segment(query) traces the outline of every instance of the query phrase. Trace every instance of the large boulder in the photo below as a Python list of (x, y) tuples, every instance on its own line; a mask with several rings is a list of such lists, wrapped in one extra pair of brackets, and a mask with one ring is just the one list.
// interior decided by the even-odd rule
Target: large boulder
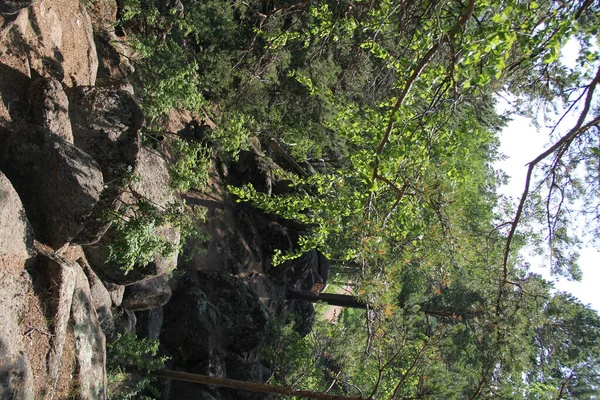
[(24, 270), (14, 271), (0, 259), (0, 317), (0, 360), (0, 399), (9, 399), (34, 400), (34, 377), (31, 364), (27, 354), (27, 349), (23, 341), (25, 337), (19, 320), (28, 312), (27, 298), (26, 293), (32, 291), (32, 283), (28, 275)]
[(133, 172), (137, 165), (140, 149), (139, 133), (144, 121), (142, 112), (136, 100), (129, 93), (114, 89), (90, 87), (76, 87), (69, 91), (69, 111), (75, 145), (91, 155), (100, 165), (106, 185), (101, 199), (87, 227), (81, 234), (79, 241), (91, 244), (96, 243), (107, 230), (109, 225), (103, 216), (121, 207), (127, 184), (125, 177)]
[(32, 253), (33, 235), (22, 204), (21, 200), (8, 179), (1, 171), (0, 174), (0, 258), (6, 257), (18, 262), (24, 261)]
[(134, 284), (126, 287), (122, 305), (127, 309), (134, 311), (141, 311), (161, 307), (168, 302), (171, 297), (172, 293), (167, 277), (164, 275), (140, 282)]
[(106, 342), (94, 304), (88, 278), (79, 265), (74, 264), (75, 276), (75, 285), (71, 311), (76, 351), (77, 374), (75, 378), (78, 391), (77, 398), (83, 400), (102, 400), (107, 398), (106, 355)]
[(23, 200), (24, 206), (36, 236), (39, 240), (55, 247), (60, 247), (74, 239), (82, 230), (86, 221), (100, 198), (104, 182), (98, 164), (87, 154), (51, 131), (35, 125), (25, 125), (9, 136), (0, 159), (2, 168)]
[(140, 150), (139, 132), (144, 122), (143, 114), (137, 102), (132, 95), (124, 91), (106, 88), (88, 87), (78, 87), (69, 91), (69, 108), (75, 144), (94, 158), (100, 164), (106, 182), (120, 181), (127, 172), (133, 170), (137, 163), (138, 154)]
[(47, 368), (49, 377), (51, 394), (49, 397), (53, 397), (59, 384), (60, 375), (65, 353), (69, 328), (71, 309), (74, 299), (75, 288), (77, 283), (77, 271), (79, 267), (77, 263), (71, 260), (63, 258), (50, 249), (43, 245), (36, 243), (36, 251), (40, 262), (46, 275), (46, 280), (51, 283), (49, 290), (54, 301), (50, 303), (51, 307), (52, 327), (51, 350), (48, 357)]
[(114, 329), (114, 318), (112, 314), (112, 299), (110, 293), (101, 280), (90, 267), (85, 257), (80, 257), (77, 262), (85, 274), (89, 285), (90, 299), (93, 305), (97, 315), (97, 318), (103, 331), (106, 332), (112, 332)]
[(239, 280), (215, 271), (199, 271), (196, 283), (188, 282), (174, 292), (170, 302), (165, 307), (165, 319), (161, 339), (167, 348), (174, 350), (181, 348), (186, 349), (182, 357), (184, 362), (207, 360), (217, 353), (232, 352), (239, 353), (248, 352), (261, 346), (265, 337), (267, 314), (258, 296)]
[(3, 0), (5, 5), (19, 3), (18, 7), (31, 5), (27, 10), (19, 15), (12, 28), (14, 35), (6, 35), (18, 38), (18, 44), (10, 42), (11, 38), (7, 38), (6, 46), (11, 50), (11, 55), (15, 59), (27, 59), (30, 69), (42, 76), (53, 76), (60, 80), (69, 87), (83, 85), (94, 85), (98, 67), (98, 61), (93, 36), (93, 27), (84, 2), (68, 0), (38, 0), (33, 2), (26, 0)]
[(73, 136), (68, 112), (69, 102), (61, 83), (55, 79), (41, 77), (33, 81), (29, 89), (29, 97), (31, 112), (31, 122), (35, 124), (43, 127), (57, 134), (67, 141), (73, 144)]
[[(87, 257), (96, 272), (105, 280), (112, 283), (127, 285), (153, 278), (162, 275), (166, 272), (175, 268), (177, 264), (178, 252), (174, 251), (167, 257), (157, 252), (153, 256), (151, 262), (146, 265), (136, 266), (133, 270), (126, 272), (118, 265), (106, 262), (110, 244), (114, 243), (119, 233), (113, 226), (99, 242), (85, 249)], [(164, 209), (175, 203), (176, 199), (170, 187), (170, 178), (166, 162), (159, 154), (143, 147), (137, 157), (135, 172), (139, 179), (130, 188), (135, 192), (135, 196), (125, 196), (127, 202), (134, 203), (140, 199), (144, 199), (160, 209)], [(172, 245), (173, 249), (178, 249), (180, 238), (180, 230), (168, 223), (156, 228), (156, 234)]]

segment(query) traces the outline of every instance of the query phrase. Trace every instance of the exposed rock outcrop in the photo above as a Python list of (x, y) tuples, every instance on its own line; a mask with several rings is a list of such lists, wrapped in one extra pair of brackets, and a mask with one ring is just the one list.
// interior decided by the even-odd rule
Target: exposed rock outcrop
[(36, 71), (38, 75), (56, 77), (69, 87), (77, 85), (91, 85), (95, 83), (98, 66), (98, 62), (93, 37), (93, 29), (90, 18), (85, 7), (82, 2), (69, 0), (38, 0), (33, 3), (27, 0), (3, 0), (4, 7), (14, 8), (28, 5), (32, 5), (18, 15), (11, 30), (10, 35), (6, 35), (4, 44), (0, 42), (0, 50), (3, 46), (12, 47), (13, 51), (8, 54), (6, 62), (18, 66), (17, 59), (27, 59), (27, 65), (22, 64), (23, 68), (19, 68), (25, 75), (29, 75), (29, 69)]
[(32, 117), (31, 120), (32, 123), (43, 127), (55, 133), (70, 143), (73, 143), (73, 136), (68, 112), (69, 102), (60, 82), (55, 79), (41, 77), (33, 81), (29, 89), (29, 98)]
[(103, 283), (88, 264), (86, 259), (83, 257), (77, 260), (77, 262), (86, 275), (90, 294), (90, 298), (95, 310), (101, 327), (104, 332), (112, 332), (114, 329), (114, 318), (112, 314), (112, 299), (110, 293)]
[(107, 398), (106, 363), (106, 349), (105, 336), (101, 328), (95, 309), (87, 276), (77, 263), (75, 267), (75, 285), (71, 313), (76, 346), (77, 378), (78, 398), (82, 400), (102, 400)]
[(33, 235), (23, 206), (20, 198), (7, 177), (0, 170), (0, 258), (6, 257), (11, 259), (11, 262), (21, 263), (28, 258), (32, 251), (33, 239)]
[(51, 397), (53, 397), (60, 377), (61, 366), (63, 362), (63, 356), (68, 333), (68, 329), (76, 282), (76, 273), (78, 266), (75, 262), (68, 260), (56, 255), (51, 249), (46, 249), (42, 246), (37, 245), (36, 249), (41, 255), (39, 256), (45, 269), (48, 281), (53, 283), (51, 287), (53, 301), (51, 312), (53, 316), (52, 329), (51, 351), (48, 360), (48, 371), (50, 382)]
[(172, 293), (167, 277), (164, 274), (155, 278), (136, 283), (125, 288), (125, 294), (123, 300), (123, 305), (127, 310), (138, 311), (148, 310), (160, 307), (166, 304), (171, 297)]
[(69, 112), (71, 119), (75, 144), (94, 158), (101, 165), (105, 180), (108, 184), (113, 185), (119, 183), (125, 173), (135, 168), (140, 150), (139, 133), (144, 121), (143, 114), (136, 100), (129, 93), (115, 89), (91, 87), (76, 87), (69, 92)]
[(2, 289), (0, 293), (0, 319), (2, 323), (0, 327), (0, 355), (2, 360), (0, 370), (0, 398), (7, 399), (34, 400), (34, 378), (30, 362), (25, 352), (22, 333), (19, 324), (19, 320), (27, 311), (26, 298), (24, 294), (31, 290), (31, 280), (24, 270), (14, 273), (0, 259), (0, 282)]
[(0, 160), (2, 168), (23, 200), (26, 212), (38, 240), (58, 248), (71, 241), (83, 230), (85, 223), (100, 198), (104, 183), (98, 164), (86, 153), (52, 132), (36, 125), (24, 125), (10, 136), (4, 146), (4, 151)]

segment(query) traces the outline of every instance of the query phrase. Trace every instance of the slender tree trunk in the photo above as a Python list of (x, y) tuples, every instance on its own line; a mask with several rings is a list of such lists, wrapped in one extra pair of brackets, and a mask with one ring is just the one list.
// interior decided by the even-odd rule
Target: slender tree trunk
[(235, 380), (231, 379), (219, 378), (202, 375), (164, 369), (160, 369), (151, 373), (155, 376), (163, 378), (183, 381), (217, 386), (250, 391), (300, 397), (321, 400), (365, 400), (361, 397), (353, 397), (333, 395), (325, 393), (310, 391), (296, 390), (285, 387)]
[(288, 299), (303, 300), (313, 302), (322, 301), (330, 305), (352, 308), (366, 309), (368, 304), (361, 302), (355, 297), (350, 295), (323, 293), (315, 294), (314, 292), (306, 291), (288, 291)]
[[(299, 300), (303, 300), (315, 303), (321, 301), (333, 306), (338, 306), (359, 309), (367, 309), (369, 305), (360, 301), (357, 297), (351, 295), (324, 293), (317, 294), (310, 291), (296, 291), (290, 290), (288, 293), (288, 299)], [(454, 319), (459, 316), (462, 318), (471, 318), (481, 314), (473, 311), (462, 312), (450, 309), (440, 309), (430, 308), (426, 305), (422, 305), (421, 311), (425, 314), (433, 317)]]

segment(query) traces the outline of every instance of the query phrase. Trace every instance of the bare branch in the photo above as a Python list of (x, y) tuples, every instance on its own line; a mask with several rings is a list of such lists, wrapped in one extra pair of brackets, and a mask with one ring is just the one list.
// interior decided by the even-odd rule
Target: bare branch
[(500, 286), (504, 286), (508, 276), (508, 262), (512, 241), (524, 209), (525, 203), (528, 197), (534, 169), (539, 163), (558, 150), (564, 145), (572, 142), (573, 139), (593, 126), (600, 123), (600, 115), (584, 125), (584, 122), (588, 115), (595, 89), (600, 82), (600, 66), (595, 77), (586, 89), (587, 94), (583, 109), (581, 112), (577, 122), (573, 128), (553, 145), (530, 162), (526, 176), (526, 182), (514, 219), (511, 224), (511, 228), (507, 238), (504, 253), (502, 266), (503, 270)]

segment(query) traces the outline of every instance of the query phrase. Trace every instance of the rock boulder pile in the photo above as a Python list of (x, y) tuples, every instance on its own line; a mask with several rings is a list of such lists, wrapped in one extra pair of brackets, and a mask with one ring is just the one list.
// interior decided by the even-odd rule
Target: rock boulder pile
[[(251, 150), (243, 152), (240, 161), (212, 173), (207, 193), (187, 193), (188, 210), (206, 210), (209, 221), (197, 223), (207, 240), (182, 242), (180, 229), (169, 222), (152, 228), (151, 233), (165, 240), (176, 250), (168, 255), (150, 252), (150, 262), (127, 271), (108, 256), (120, 233), (115, 215), (126, 221), (136, 216), (134, 205), (142, 199), (160, 210), (184, 207), (181, 197), (171, 187), (169, 166), (173, 161), (168, 150), (146, 147), (139, 140), (145, 119), (128, 79), (134, 68), (121, 56), (127, 45), (114, 32), (117, 1), (93, 2), (74, 0), (0, 0), (0, 288), (0, 398), (13, 399), (77, 398), (95, 400), (108, 398), (111, 389), (107, 382), (107, 343), (128, 332), (161, 341), (161, 354), (170, 356), (169, 368), (264, 383), (272, 373), (261, 361), (260, 352), (265, 343), (269, 316), (293, 313), (298, 332), (309, 333), (314, 312), (311, 303), (286, 300), (288, 288), (308, 290), (325, 285), (327, 264), (319, 252), (312, 252), (274, 272), (271, 264), (274, 250), (292, 251), (304, 227), (292, 221), (280, 221), (247, 205), (237, 204), (226, 190), (227, 183), (240, 184), (250, 183), (266, 193), (280, 193), (288, 187), (273, 170), (280, 168), (265, 155), (258, 140), (253, 140)], [(164, 399), (198, 399), (265, 398), (173, 381), (162, 386)], [(198, 125), (198, 117), (177, 110), (165, 128), (175, 137), (185, 126)]]

